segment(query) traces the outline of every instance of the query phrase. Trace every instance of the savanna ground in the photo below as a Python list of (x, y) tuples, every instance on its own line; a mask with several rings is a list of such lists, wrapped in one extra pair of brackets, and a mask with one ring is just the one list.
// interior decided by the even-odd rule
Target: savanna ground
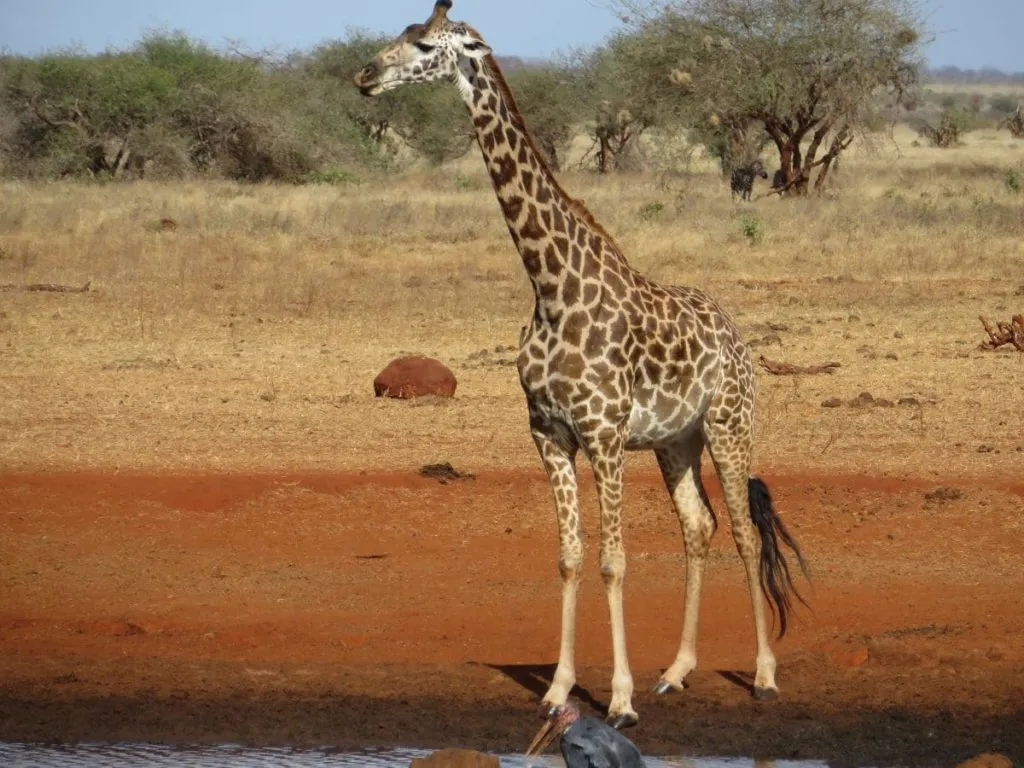
[[(0, 188), (0, 285), (0, 344), (0, 740), (242, 741), (265, 744), (456, 745), (510, 752), (525, 748), (558, 645), (557, 543), (548, 491), (528, 432), (513, 363), (519, 328), (532, 310), (529, 288), (476, 155), (455, 166), (344, 186), (290, 187), (211, 183), (86, 185), (5, 183)], [(1024, 143), (981, 131), (953, 151), (914, 147), (907, 132), (844, 160), (835, 191), (825, 199), (731, 204), (727, 186), (711, 171), (688, 176), (563, 174), (642, 271), (660, 281), (702, 286), (730, 311), (757, 355), (802, 364), (841, 362), (833, 376), (774, 377), (760, 371), (757, 464), (813, 568), (809, 604), (777, 647), (781, 700), (755, 704), (746, 691), (754, 650), (746, 592), (716, 485), (711, 483), (721, 525), (705, 583), (699, 669), (686, 693), (658, 700), (646, 691), (675, 653), (681, 619), (682, 543), (651, 455), (631, 454), (627, 472), (627, 627), (641, 723), (630, 736), (649, 753), (818, 757), (837, 764), (946, 764), (991, 749), (1024, 761), (1024, 389), (1024, 354), (981, 350), (980, 314), (1004, 320), (1024, 309), (1024, 197), (1005, 185), (1007, 171), (1024, 169)], [(609, 697), (610, 637), (591, 545), (579, 625), (580, 696), (598, 712)], [(405, 402), (373, 399), (371, 379), (402, 351), (438, 356), (460, 382), (454, 400)], [(421, 464), (446, 461), (476, 477), (442, 484), (416, 475)], [(28, 293), (17, 285), (88, 282), (86, 293)], [(591, 491), (584, 519), (592, 543), (598, 525)]]

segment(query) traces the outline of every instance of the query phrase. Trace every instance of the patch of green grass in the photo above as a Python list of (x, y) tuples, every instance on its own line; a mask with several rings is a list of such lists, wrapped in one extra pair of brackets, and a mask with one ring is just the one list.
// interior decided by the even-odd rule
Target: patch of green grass
[(322, 171), (312, 171), (306, 174), (303, 178), (303, 183), (308, 184), (328, 184), (332, 185), (353, 184), (359, 184), (360, 180), (358, 175), (349, 171), (337, 169)]
[(1004, 177), (1004, 184), (1008, 191), (1015, 194), (1020, 194), (1024, 189), (1024, 173), (1018, 170), (1009, 170)]
[(639, 216), (642, 221), (647, 222), (653, 221), (660, 217), (665, 208), (665, 204), (660, 201), (644, 203), (639, 209)]

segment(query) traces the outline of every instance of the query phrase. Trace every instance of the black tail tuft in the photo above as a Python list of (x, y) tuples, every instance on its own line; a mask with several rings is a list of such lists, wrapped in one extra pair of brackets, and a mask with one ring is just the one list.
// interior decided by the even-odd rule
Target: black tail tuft
[(780, 548), (780, 541), (792, 550), (805, 577), (810, 579), (807, 567), (796, 542), (789, 533), (774, 508), (772, 498), (766, 485), (760, 478), (751, 477), (748, 482), (749, 500), (751, 517), (761, 537), (760, 581), (773, 617), (778, 616), (780, 630), (778, 637), (784, 636), (787, 628), (789, 614), (792, 609), (791, 597), (807, 605), (793, 582), (788, 564)]

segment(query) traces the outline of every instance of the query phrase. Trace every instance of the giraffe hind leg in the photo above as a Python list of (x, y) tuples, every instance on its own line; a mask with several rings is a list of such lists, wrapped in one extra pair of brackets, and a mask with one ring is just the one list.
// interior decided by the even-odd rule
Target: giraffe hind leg
[(710, 542), (716, 528), (716, 522), (701, 480), (700, 472), (703, 438), (698, 432), (666, 447), (655, 449), (656, 457), (678, 518), (684, 544), (686, 559), (686, 575), (683, 605), (683, 623), (682, 634), (676, 658), (662, 675), (653, 691), (660, 694), (684, 688), (686, 676), (697, 666), (696, 640), (703, 574)]
[(709, 447), (723, 490), (731, 521), (733, 538), (744, 565), (749, 589), (757, 644), (754, 696), (759, 699), (773, 699), (779, 694), (775, 679), (776, 660), (770, 646), (763, 598), (767, 596), (770, 608), (784, 630), (792, 607), (791, 596), (801, 599), (795, 589), (781, 548), (783, 544), (794, 550), (802, 569), (804, 564), (794, 541), (774, 510), (764, 482), (750, 476), (750, 432), (734, 419), (721, 421), (712, 421), (708, 426)]

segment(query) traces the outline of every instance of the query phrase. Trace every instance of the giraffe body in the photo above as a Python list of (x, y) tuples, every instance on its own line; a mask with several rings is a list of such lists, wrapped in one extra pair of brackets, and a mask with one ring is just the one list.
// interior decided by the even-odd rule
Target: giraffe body
[(706, 446), (723, 487), (736, 545), (746, 567), (757, 641), (755, 694), (769, 698), (777, 691), (762, 598), (763, 586), (784, 630), (792, 583), (778, 546), (779, 538), (800, 554), (775, 514), (763, 483), (750, 475), (753, 438), (754, 380), (752, 364), (733, 322), (709, 296), (693, 288), (658, 285), (632, 269), (613, 239), (582, 204), (564, 191), (538, 151), (489, 48), (476, 31), (464, 23), (447, 20), (450, 0), (439, 0), (426, 24), (411, 25), (356, 76), (355, 84), (368, 96), (402, 84), (442, 79), (454, 83), (466, 103), (500, 207), (536, 296), (533, 316), (521, 335), (517, 368), (528, 406), (530, 429), (553, 490), (560, 544), (559, 570), (562, 578), (562, 629), (558, 665), (544, 701), (548, 705), (564, 705), (574, 683), (576, 597), (583, 559), (575, 459), (581, 450), (593, 467), (601, 514), (599, 561), (609, 606), (614, 664), (609, 718), (622, 725), (638, 721), (632, 705), (633, 682), (627, 658), (622, 593), (626, 562), (621, 529), (623, 460), (625, 450), (653, 449), (680, 521), (687, 558), (682, 640), (675, 660), (661, 677), (658, 692), (682, 688), (685, 676), (696, 666), (697, 619), (704, 564), (716, 523), (701, 482), (700, 460)]

